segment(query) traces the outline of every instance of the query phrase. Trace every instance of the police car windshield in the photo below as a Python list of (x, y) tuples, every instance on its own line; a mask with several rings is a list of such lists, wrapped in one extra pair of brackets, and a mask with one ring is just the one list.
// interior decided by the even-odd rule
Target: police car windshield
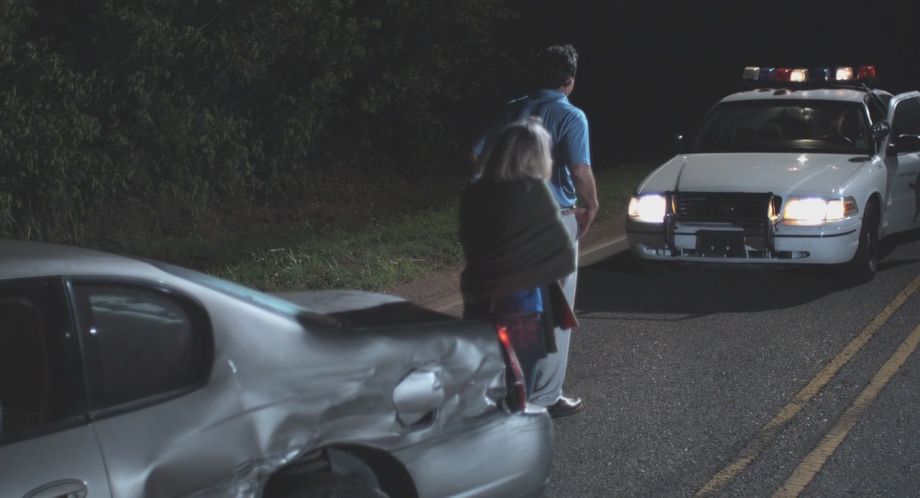
[(689, 152), (698, 153), (741, 152), (804, 152), (850, 154), (871, 154), (872, 148), (864, 106), (854, 102), (807, 100), (771, 100), (728, 101), (717, 105), (707, 114), (697, 134), (691, 142)]

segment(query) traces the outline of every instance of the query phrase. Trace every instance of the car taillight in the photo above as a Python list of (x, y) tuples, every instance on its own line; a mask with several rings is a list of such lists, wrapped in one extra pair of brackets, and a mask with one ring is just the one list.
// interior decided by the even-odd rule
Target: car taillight
[(509, 406), (516, 411), (522, 411), (526, 408), (527, 402), (526, 386), (522, 369), (513, 347), (506, 327), (502, 326), (497, 326), (497, 332), (498, 338), (503, 350), (505, 361), (507, 366), (506, 371), (507, 372), (506, 379), (508, 386), (508, 398)]

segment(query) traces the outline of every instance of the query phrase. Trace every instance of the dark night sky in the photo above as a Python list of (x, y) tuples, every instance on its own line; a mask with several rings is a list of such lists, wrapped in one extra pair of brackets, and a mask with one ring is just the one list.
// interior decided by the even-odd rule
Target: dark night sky
[(689, 132), (704, 112), (719, 99), (738, 88), (744, 65), (816, 67), (820, 66), (877, 64), (882, 88), (897, 93), (920, 88), (920, 2), (907, 0), (899, 2), (820, 2), (777, 0), (754, 3), (743, 1), (682, 1), (520, 0), (522, 42), (537, 49), (550, 43), (567, 42), (575, 45), (581, 56), (575, 93), (570, 98), (588, 113), (592, 129), (594, 163), (667, 155), (675, 132)]

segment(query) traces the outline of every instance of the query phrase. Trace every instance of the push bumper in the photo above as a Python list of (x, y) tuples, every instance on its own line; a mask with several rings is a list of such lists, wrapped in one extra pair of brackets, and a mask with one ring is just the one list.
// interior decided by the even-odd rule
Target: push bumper
[(855, 217), (850, 219), (818, 226), (797, 226), (780, 223), (765, 226), (752, 233), (740, 226), (723, 223), (642, 223), (627, 217), (626, 230), (631, 252), (640, 259), (648, 260), (715, 263), (776, 264), (833, 264), (846, 263), (854, 257), (859, 243), (861, 220)]

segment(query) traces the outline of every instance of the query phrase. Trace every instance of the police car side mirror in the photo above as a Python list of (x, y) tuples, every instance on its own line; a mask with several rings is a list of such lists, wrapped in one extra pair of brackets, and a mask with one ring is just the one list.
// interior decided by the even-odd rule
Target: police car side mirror
[[(873, 123), (870, 131), (877, 149), (878, 151), (882, 141), (890, 132), (890, 124), (884, 119)], [(886, 155), (890, 155), (890, 146), (889, 149), (885, 151)]]
[(875, 140), (881, 140), (890, 133), (890, 124), (885, 120), (881, 120), (876, 122), (872, 126), (871, 131), (872, 135)]
[(888, 148), (889, 155), (895, 155), (901, 153), (916, 152), (920, 151), (920, 135), (908, 134), (901, 134), (896, 139), (891, 141)]

